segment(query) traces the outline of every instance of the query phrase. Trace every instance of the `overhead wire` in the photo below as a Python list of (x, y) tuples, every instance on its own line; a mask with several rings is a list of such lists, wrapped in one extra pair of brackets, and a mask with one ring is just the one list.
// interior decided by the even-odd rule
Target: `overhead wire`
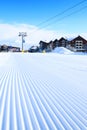
[[(77, 7), (87, 1), (87, 0), (83, 0), (78, 3), (72, 6), (57, 14), (53, 16), (42, 22), (35, 26), (39, 27), (44, 26), (42, 28), (38, 28), (36, 29), (32, 32), (31, 33), (30, 35), (35, 32), (36, 32), (41, 29), (44, 29), (50, 25), (55, 24), (53, 23), (58, 22), (62, 20), (75, 14), (82, 11), (83, 10), (87, 8), (87, 6), (83, 6), (83, 7), (75, 11), (73, 11), (73, 12), (66, 15), (60, 18), (59, 16), (61, 16), (70, 10), (71, 10)], [(46, 25), (44, 24), (47, 23)]]
[(60, 18), (59, 18), (52, 22), (47, 24), (48, 25), (44, 25), (43, 28), (49, 27), (48, 26), (60, 21), (64, 20), (62, 19), (66, 19), (66, 18), (71, 16), (77, 13), (82, 11), (83, 10), (87, 8), (87, 6), (85, 6), (75, 11), (73, 11), (73, 12), (66, 15)]
[(51, 17), (46, 20), (45, 20), (42, 22), (36, 25), (36, 26), (40, 26), (56, 18), (56, 17), (60, 16), (64, 14), (70, 10), (71, 10), (77, 7), (87, 1), (87, 0), (83, 0), (79, 2), (80, 3), (75, 4), (72, 6), (68, 8), (57, 14)]

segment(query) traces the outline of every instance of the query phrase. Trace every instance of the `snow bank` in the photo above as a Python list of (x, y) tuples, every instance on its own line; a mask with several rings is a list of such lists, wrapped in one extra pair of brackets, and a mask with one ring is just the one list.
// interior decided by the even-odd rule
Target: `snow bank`
[(51, 52), (55, 53), (64, 54), (73, 54), (73, 52), (72, 52), (66, 48), (62, 47), (57, 47)]
[(70, 54), (75, 55), (87, 55), (87, 52), (73, 52), (66, 48), (62, 47), (57, 47), (51, 52), (61, 54), (65, 54), (70, 55), (68, 54), (72, 55)]

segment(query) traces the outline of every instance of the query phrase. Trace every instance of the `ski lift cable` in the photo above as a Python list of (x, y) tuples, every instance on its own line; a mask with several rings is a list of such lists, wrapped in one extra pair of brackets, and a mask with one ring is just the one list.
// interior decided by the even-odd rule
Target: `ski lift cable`
[(38, 30), (45, 29), (49, 26), (56, 23), (57, 22), (59, 22), (77, 13), (78, 13), (87, 8), (87, 6), (83, 6), (83, 7), (77, 10), (72, 12), (73, 13), (69, 13), (69, 14), (64, 16), (60, 18), (58, 18), (50, 23), (46, 24), (48, 25), (43, 25), (43, 27), (39, 28), (34, 30), (30, 35), (33, 33), (37, 32)]
[(71, 10), (77, 7), (87, 1), (87, 0), (83, 0), (78, 3), (68, 8), (57, 14), (53, 16), (42, 22), (37, 25), (37, 26), (41, 26), (46, 23), (49, 22), (57, 17), (58, 17), (64, 14), (70, 10)]

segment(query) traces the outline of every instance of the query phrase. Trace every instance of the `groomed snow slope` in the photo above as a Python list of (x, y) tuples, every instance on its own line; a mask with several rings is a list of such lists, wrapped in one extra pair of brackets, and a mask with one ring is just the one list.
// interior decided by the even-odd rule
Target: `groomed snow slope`
[(33, 54), (25, 53), (27, 54), (21, 53), (0, 53), (0, 130), (87, 130), (87, 56), (79, 55), (63, 55), (50, 53), (48, 54)]

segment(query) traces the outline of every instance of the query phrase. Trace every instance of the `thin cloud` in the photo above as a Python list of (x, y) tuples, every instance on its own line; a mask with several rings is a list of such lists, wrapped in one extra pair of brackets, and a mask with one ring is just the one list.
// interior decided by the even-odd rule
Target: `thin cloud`
[(38, 44), (40, 40), (51, 40), (54, 35), (58, 36), (56, 35), (58, 34), (54, 31), (52, 31), (40, 29), (38, 27), (30, 25), (24, 24), (0, 24), (0, 39), (1, 43), (3, 41), (7, 41), (11, 42), (12, 41), (16, 43), (18, 42), (19, 44), (21, 41), (21, 37), (18, 37), (19, 32), (27, 32), (27, 37), (25, 38), (27, 43), (30, 44)]
[[(81, 34), (75, 34), (75, 33), (73, 34), (67, 33), (63, 30), (55, 31), (56, 30), (51, 30), (41, 29), (35, 26), (26, 24), (2, 24), (4, 23), (0, 24), (0, 44), (7, 44), (21, 47), (21, 37), (18, 36), (19, 32), (27, 32), (27, 37), (25, 37), (25, 46), (26, 48), (32, 45), (39, 45), (40, 40), (43, 40), (49, 42), (51, 40), (59, 39), (59, 38), (63, 36), (67, 38), (74, 37), (78, 35), (79, 35)], [(87, 33), (82, 33), (81, 35), (84, 37), (86, 38), (87, 37)]]

